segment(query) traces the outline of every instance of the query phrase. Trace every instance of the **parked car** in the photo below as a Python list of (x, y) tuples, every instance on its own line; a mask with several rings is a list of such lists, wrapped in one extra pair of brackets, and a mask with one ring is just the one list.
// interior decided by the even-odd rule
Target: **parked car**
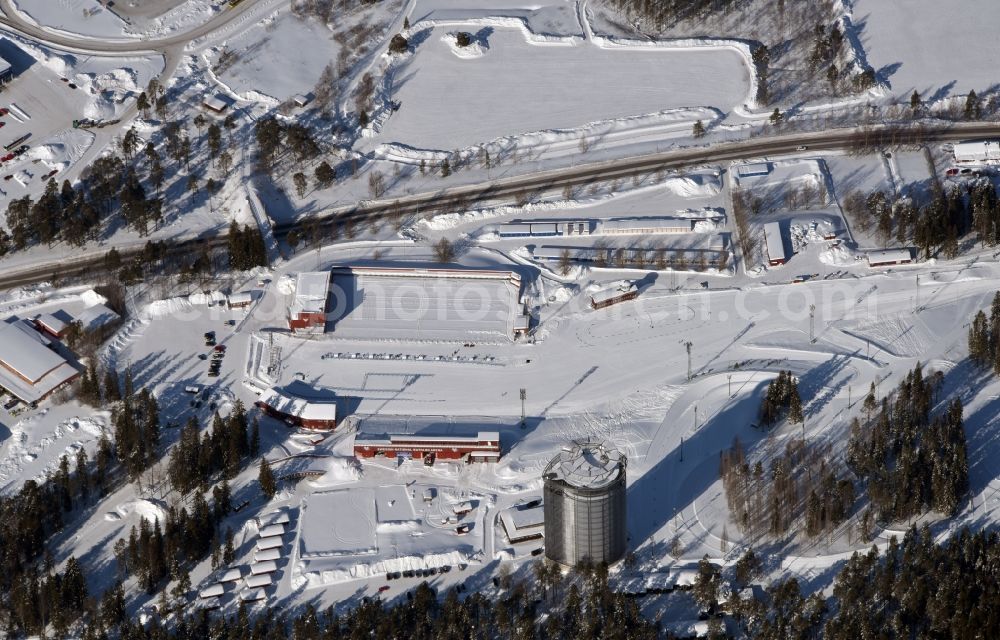
[(379, 593), (383, 593), (389, 590), (390, 590), (390, 585), (382, 585), (378, 590)]
[(224, 345), (218, 345), (213, 349), (217, 352), (224, 353), (226, 350), (226, 346)]

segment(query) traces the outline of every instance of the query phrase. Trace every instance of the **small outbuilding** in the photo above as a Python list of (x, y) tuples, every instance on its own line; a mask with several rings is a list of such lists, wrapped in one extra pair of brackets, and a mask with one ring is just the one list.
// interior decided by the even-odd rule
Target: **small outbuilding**
[(869, 252), (867, 256), (870, 267), (876, 267), (897, 265), (913, 263), (912, 250), (908, 249), (892, 249), (873, 251)]

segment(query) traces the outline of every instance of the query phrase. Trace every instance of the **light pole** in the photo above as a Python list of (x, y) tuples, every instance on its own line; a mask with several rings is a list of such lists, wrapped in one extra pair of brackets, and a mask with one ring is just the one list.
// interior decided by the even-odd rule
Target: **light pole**
[(814, 343), (816, 342), (814, 330), (814, 322), (815, 318), (814, 314), (815, 310), (815, 305), (811, 304), (809, 308), (810, 312), (810, 334), (809, 332), (810, 339), (810, 343)]
[(526, 414), (525, 410), (526, 392), (526, 388), (521, 388), (519, 393), (521, 402), (521, 427), (522, 429), (526, 428)]
[(691, 341), (686, 341), (683, 343), (686, 349), (687, 357), (687, 381), (690, 382), (692, 378), (692, 370), (691, 351), (693, 344)]
[(728, 388), (728, 392), (729, 398), (732, 398), (731, 387), (732, 374), (727, 374)]

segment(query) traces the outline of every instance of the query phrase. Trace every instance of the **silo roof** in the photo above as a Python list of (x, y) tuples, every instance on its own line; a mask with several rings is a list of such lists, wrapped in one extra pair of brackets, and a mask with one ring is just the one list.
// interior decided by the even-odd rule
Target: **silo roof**
[(625, 456), (616, 449), (604, 443), (587, 441), (573, 443), (572, 447), (565, 449), (551, 461), (545, 473), (547, 479), (561, 480), (574, 487), (590, 489), (599, 489), (609, 485), (618, 478), (625, 463)]

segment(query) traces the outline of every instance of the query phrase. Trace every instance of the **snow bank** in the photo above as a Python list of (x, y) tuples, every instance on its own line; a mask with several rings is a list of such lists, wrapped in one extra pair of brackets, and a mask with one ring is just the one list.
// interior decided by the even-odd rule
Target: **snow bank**
[(441, 37), (441, 39), (457, 57), (465, 59), (475, 59), (483, 56), (488, 48), (488, 45), (478, 40), (472, 41), (469, 45), (463, 46), (458, 45), (457, 40), (457, 36), (459, 32), (449, 32)]
[(359, 563), (343, 568), (315, 570), (310, 570), (308, 563), (300, 561), (295, 564), (291, 573), (291, 583), (294, 589), (315, 588), (334, 584), (384, 575), (390, 572), (443, 567), (469, 563), (474, 560), (471, 556), (459, 551), (441, 553), (431, 553), (419, 555), (409, 555), (386, 559), (371, 563)]
[(325, 487), (356, 482), (362, 478), (363, 472), (361, 464), (353, 457), (328, 456), (322, 459), (322, 464), (325, 471), (323, 475), (309, 482), (313, 487)]
[(151, 521), (159, 519), (162, 523), (166, 521), (166, 511), (165, 504), (160, 501), (149, 499), (141, 499), (133, 501), (126, 502), (115, 507), (115, 511), (122, 519), (134, 514), (139, 517), (143, 517)]

